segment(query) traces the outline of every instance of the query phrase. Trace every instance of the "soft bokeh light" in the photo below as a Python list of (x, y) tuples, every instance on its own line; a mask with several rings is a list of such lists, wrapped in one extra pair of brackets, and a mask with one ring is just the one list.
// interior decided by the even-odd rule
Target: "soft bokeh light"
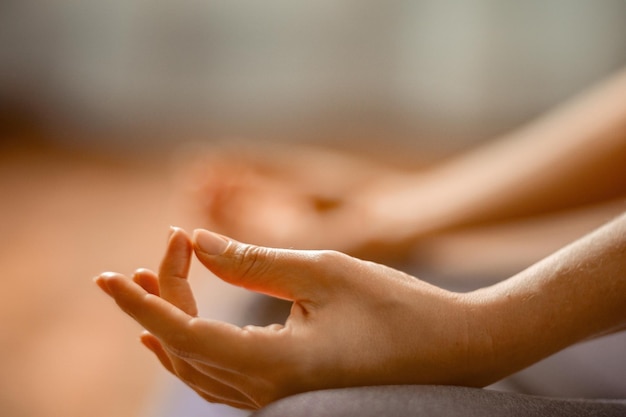
[(28, 0), (4, 2), (0, 16), (0, 104), (54, 131), (100, 133), (80, 136), (74, 141), (85, 142), (103, 136), (108, 143), (117, 141), (125, 144), (180, 140), (184, 137), (259, 136), (298, 139), (317, 139), (343, 135), (397, 138), (422, 146), (430, 138), (453, 140), (481, 139), (534, 116), (623, 64), (626, 58), (625, 5), (619, 1), (564, 1), (501, 2), (492, 0), (452, 1), (343, 1), (293, 2), (280, 0), (231, 2), (225, 1), (82, 1), (55, 0), (44, 2)]

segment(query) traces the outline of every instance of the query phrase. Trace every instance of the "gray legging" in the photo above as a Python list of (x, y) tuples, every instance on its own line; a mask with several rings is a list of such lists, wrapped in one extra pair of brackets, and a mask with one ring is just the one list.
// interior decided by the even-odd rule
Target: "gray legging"
[(593, 400), (548, 398), (474, 388), (443, 386), (373, 386), (308, 392), (279, 400), (252, 414), (251, 417), (420, 417), (557, 417), (579, 417), (588, 416), (609, 417), (626, 416), (626, 400)]

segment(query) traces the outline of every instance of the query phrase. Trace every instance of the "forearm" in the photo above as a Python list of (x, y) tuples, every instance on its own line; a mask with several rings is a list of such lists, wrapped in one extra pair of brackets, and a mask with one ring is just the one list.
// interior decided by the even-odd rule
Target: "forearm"
[(490, 287), (469, 294), (477, 321), (475, 327), (479, 359), (494, 372), (490, 375), (496, 379), (523, 368), (568, 346), (583, 340), (622, 329), (626, 326), (626, 213), (616, 220), (565, 248), (512, 278)]
[(534, 214), (593, 202), (622, 195), (626, 192), (626, 92), (626, 70), (598, 88), (533, 123), (499, 140), (445, 162), (427, 172), (405, 177), (403, 182), (377, 203), (377, 212), (387, 215), (394, 212), (395, 226), (416, 236), (462, 226)]

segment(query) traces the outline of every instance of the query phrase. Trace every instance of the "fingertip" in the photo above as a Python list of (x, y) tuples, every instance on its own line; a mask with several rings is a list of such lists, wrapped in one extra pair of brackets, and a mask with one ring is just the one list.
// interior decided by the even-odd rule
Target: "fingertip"
[(109, 281), (115, 277), (119, 276), (119, 274), (112, 272), (104, 272), (93, 278), (93, 280), (98, 286), (102, 290), (110, 296), (113, 295), (109, 285)]
[(145, 331), (140, 334), (139, 339), (140, 341), (145, 347), (154, 352), (157, 348), (157, 344), (160, 345), (160, 344), (156, 338), (152, 334), (147, 331)]
[(134, 272), (132, 279), (136, 284), (140, 285), (143, 289), (152, 294), (156, 295), (160, 295), (160, 290), (157, 275), (152, 271), (148, 269), (144, 268), (139, 268)]
[(149, 269), (145, 268), (137, 268), (135, 271), (133, 276), (140, 276), (151, 275), (155, 275), (154, 272)]
[(168, 242), (172, 241), (175, 236), (180, 236), (180, 235), (184, 236), (187, 240), (190, 240), (188, 233), (183, 228), (171, 225), (169, 227), (168, 238)]
[(144, 292), (146, 290), (138, 284), (133, 280), (120, 273), (107, 272), (100, 275), (100, 278), (106, 286), (108, 293), (117, 299), (117, 295), (121, 292), (125, 292), (128, 288), (129, 283), (139, 286)]
[(140, 336), (140, 342), (149, 350), (154, 354), (162, 365), (164, 367), (171, 373), (175, 375), (175, 371), (171, 361), (169, 357), (159, 341), (155, 336), (145, 330)]
[(110, 296), (112, 295), (105, 281), (101, 276), (96, 276), (98, 277), (93, 278), (93, 280), (100, 289)]
[(122, 275), (120, 274), (115, 272), (107, 271), (108, 272), (104, 272), (99, 275), (98, 278), (102, 278), (103, 279), (108, 280), (115, 277)]
[(190, 237), (188, 233), (183, 229), (178, 227), (170, 226), (170, 233), (169, 238), (167, 243), (166, 256), (185, 257), (190, 257), (191, 255), (193, 245)]
[(181, 228), (175, 227), (177, 226), (170, 225), (169, 228), (168, 232), (168, 236), (167, 240), (169, 241), (175, 232)]

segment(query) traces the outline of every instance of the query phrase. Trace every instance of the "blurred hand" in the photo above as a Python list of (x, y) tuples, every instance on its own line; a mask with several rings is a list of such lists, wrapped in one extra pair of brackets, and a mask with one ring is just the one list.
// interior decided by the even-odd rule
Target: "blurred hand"
[(246, 409), (255, 409), (275, 400), (295, 393), (324, 388), (384, 384), (446, 384), (481, 385), (491, 382), (478, 357), (473, 335), (481, 333), (473, 320), (469, 300), (464, 295), (448, 292), (385, 266), (356, 259), (334, 251), (302, 251), (273, 249), (245, 244), (202, 230), (196, 231), (193, 244), (197, 258), (217, 276), (229, 283), (294, 302), (287, 322), (266, 327), (248, 326), (241, 328), (227, 323), (198, 317), (194, 299), (186, 278), (191, 254), (191, 241), (181, 229), (173, 233), (158, 276), (144, 269), (135, 275), (134, 282), (119, 274), (109, 273), (101, 275), (96, 282), (132, 317), (149, 332), (142, 337), (143, 343), (156, 354), (163, 366), (208, 400)]
[(360, 256), (373, 256), (373, 246), (382, 251), (386, 241), (393, 242), (392, 233), (381, 232), (380, 220), (370, 218), (369, 207), (372, 198), (384, 197), (385, 189), (380, 184), (390, 185), (400, 175), (399, 171), (366, 159), (337, 152), (308, 147), (243, 148), (209, 152), (200, 157), (194, 165), (192, 177), (189, 181), (195, 185), (193, 199), (199, 209), (199, 217), (205, 226), (244, 241), (266, 246), (305, 249), (329, 248)]

